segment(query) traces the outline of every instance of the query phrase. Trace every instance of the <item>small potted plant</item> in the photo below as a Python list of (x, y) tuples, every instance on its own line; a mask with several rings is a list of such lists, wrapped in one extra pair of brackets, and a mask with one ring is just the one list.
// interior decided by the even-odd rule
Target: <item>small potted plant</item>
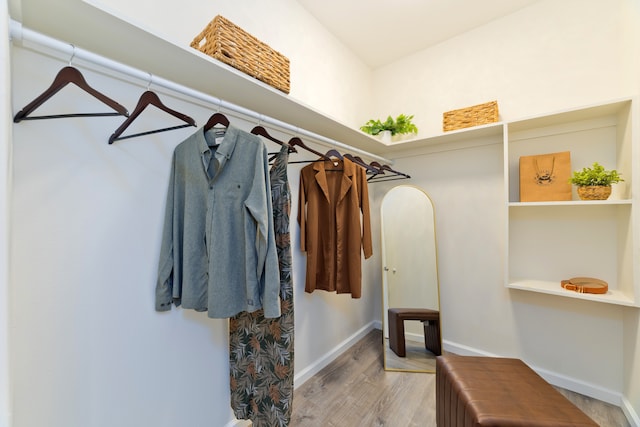
[(366, 133), (372, 135), (380, 135), (383, 141), (387, 142), (391, 142), (391, 137), (400, 134), (410, 134), (419, 132), (416, 126), (412, 121), (414, 115), (408, 115), (401, 114), (394, 120), (390, 114), (384, 122), (378, 119), (371, 119), (364, 125), (359, 128)]
[(586, 167), (579, 171), (574, 171), (570, 181), (573, 184), (577, 186), (577, 192), (581, 200), (605, 200), (611, 195), (611, 185), (620, 181), (624, 181), (616, 170), (607, 171), (604, 167), (595, 161), (592, 167)]

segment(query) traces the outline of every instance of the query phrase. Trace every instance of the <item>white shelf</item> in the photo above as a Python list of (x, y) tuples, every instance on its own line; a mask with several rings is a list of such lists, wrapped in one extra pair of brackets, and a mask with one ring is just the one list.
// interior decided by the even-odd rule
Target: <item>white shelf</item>
[(597, 302), (612, 304), (635, 307), (639, 306), (637, 302), (632, 298), (618, 290), (610, 290), (605, 294), (596, 294), (580, 293), (561, 288), (560, 282), (553, 282), (537, 280), (518, 280), (507, 284), (508, 288), (516, 289), (572, 298)]
[(290, 96), (192, 48), (187, 44), (177, 44), (165, 37), (100, 7), (99, 1), (94, 7), (89, 0), (19, 0), (12, 3), (11, 18), (27, 28), (94, 53), (192, 89), (224, 100), (253, 111), (261, 112), (273, 118), (373, 154), (384, 156), (386, 146), (377, 139), (339, 121)]
[(535, 202), (509, 202), (508, 205), (510, 207), (527, 207), (544, 206), (548, 207), (559, 206), (590, 206), (623, 205), (631, 205), (632, 203), (631, 199), (614, 200), (608, 199), (610, 200), (602, 200), (584, 201), (580, 200), (564, 201)]
[(403, 140), (387, 144), (384, 149), (385, 155), (412, 152), (418, 152), (427, 150), (436, 149), (441, 146), (445, 146), (449, 148), (453, 145), (456, 144), (466, 147), (488, 144), (502, 143), (504, 132), (504, 122), (497, 122), (495, 123), (457, 130), (430, 136)]
[(524, 118), (509, 123), (509, 131), (516, 133), (531, 130), (538, 131), (544, 128), (550, 128), (556, 126), (561, 126), (570, 123), (582, 122), (596, 120), (606, 117), (616, 115), (622, 109), (629, 105), (630, 99), (621, 99), (610, 103), (585, 106), (580, 108), (555, 112), (542, 115)]
[[(505, 268), (506, 287), (545, 294), (625, 306), (640, 307), (640, 283), (638, 275), (639, 222), (637, 209), (632, 209), (638, 201), (632, 190), (639, 188), (638, 179), (639, 171), (637, 154), (638, 132), (634, 110), (631, 98), (608, 103), (505, 123), (504, 167), (508, 257)], [(610, 199), (601, 201), (581, 201), (573, 188), (573, 201), (519, 202), (519, 157), (529, 155), (550, 153), (570, 150), (573, 171), (589, 165), (597, 161), (607, 168), (620, 170), (625, 182), (614, 186)], [(605, 294), (582, 294), (562, 289), (560, 280), (576, 276), (588, 276), (603, 279), (609, 283), (609, 291)]]
[[(377, 138), (366, 134), (306, 104), (188, 46), (188, 44), (178, 44), (162, 35), (141, 26), (107, 8), (98, 0), (17, 0), (10, 11), (13, 19), (30, 29), (110, 59), (150, 73), (176, 83), (257, 112), (263, 112), (273, 118), (373, 154), (386, 157), (392, 154), (422, 149), (439, 145), (456, 143), (472, 145), (501, 142), (504, 131), (502, 122), (385, 144)], [(148, 52), (162, 52), (162, 55), (148, 54)]]

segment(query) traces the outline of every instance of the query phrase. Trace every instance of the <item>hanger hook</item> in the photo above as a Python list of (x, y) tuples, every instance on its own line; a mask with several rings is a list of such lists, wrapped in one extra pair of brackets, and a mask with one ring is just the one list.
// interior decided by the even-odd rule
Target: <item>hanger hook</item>
[(220, 98), (218, 98), (217, 112), (219, 113), (221, 109), (222, 101), (222, 99)]
[(262, 114), (260, 114), (258, 118), (258, 126), (261, 126), (263, 121), (264, 115)]
[(69, 66), (73, 65), (72, 64), (72, 62), (75, 56), (76, 50), (76, 48), (74, 44), (70, 44), (72, 48), (72, 54), (69, 60)]
[(152, 73), (148, 72), (149, 76), (149, 78), (146, 90), (149, 91), (150, 89), (150, 85), (151, 87), (153, 77)]

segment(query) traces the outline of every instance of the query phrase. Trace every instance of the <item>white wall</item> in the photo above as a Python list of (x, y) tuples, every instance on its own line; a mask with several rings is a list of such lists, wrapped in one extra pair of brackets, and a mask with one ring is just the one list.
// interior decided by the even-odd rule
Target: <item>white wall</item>
[[(224, 425), (229, 420), (225, 322), (177, 309), (164, 316), (153, 312), (152, 303), (161, 216), (171, 151), (188, 129), (109, 145), (104, 141), (120, 121), (103, 118), (23, 123), (14, 126), (14, 179), (12, 204), (11, 346), (15, 427), (86, 425), (213, 425)], [(522, 11), (376, 71), (371, 85), (368, 72), (293, 2), (281, 0), (278, 7), (257, 2), (202, 4), (189, 11), (177, 4), (157, 5), (136, 3), (138, 19), (161, 20), (169, 16), (190, 26), (162, 25), (187, 42), (218, 12), (292, 58), (292, 95), (354, 127), (374, 115), (413, 113), (423, 135), (440, 133), (442, 112), (498, 98), (502, 116), (511, 119), (639, 93), (638, 0), (542, 1)], [(608, 399), (622, 392), (640, 414), (639, 320), (637, 311), (618, 309), (508, 291), (502, 285), (503, 258), (502, 157), (499, 143), (478, 148), (446, 151), (398, 160), (394, 167), (415, 176), (412, 181), (372, 184), (372, 209), (376, 214), (383, 190), (399, 182), (420, 185), (434, 198), (438, 228), (444, 340), (463, 349), (502, 355), (519, 355), (559, 381), (584, 382), (585, 388)], [(297, 228), (293, 223), (296, 321), (296, 377), (305, 378), (321, 356), (329, 354), (380, 316), (380, 282), (379, 239), (374, 235), (374, 257), (365, 263), (365, 297), (360, 301), (330, 294), (303, 294), (304, 261), (299, 252)], [(15, 48), (12, 58), (14, 112), (39, 93), (66, 62)], [(144, 88), (82, 68), (88, 80), (131, 109)], [(167, 103), (192, 115), (201, 124), (210, 110), (169, 96)], [(575, 325), (581, 321), (596, 329), (594, 334), (575, 336)], [(330, 63), (314, 49), (329, 49), (340, 60)], [(292, 190), (296, 194), (299, 167), (289, 167)], [(599, 361), (588, 368), (565, 362), (586, 355), (585, 362)], [(281, 26), (272, 25), (283, 9), (287, 15)], [(174, 375), (163, 366), (180, 366), (181, 376)], [(200, 385), (208, 379), (215, 384), (210, 388)], [(374, 108), (369, 107), (371, 96), (377, 96)], [(170, 406), (169, 397), (178, 399), (179, 404)], [(388, 80), (398, 84), (387, 91)], [(123, 387), (132, 392), (121, 396)]]
[(640, 363), (637, 362), (640, 358), (640, 310), (630, 308), (625, 311), (625, 315), (624, 322), (625, 326), (624, 331), (624, 353), (625, 357), (624, 364), (624, 371), (626, 380), (624, 394), (626, 400), (626, 404), (633, 408), (635, 413), (635, 425), (640, 425)]
[[(2, 66), (0, 86), (0, 143), (0, 427), (9, 427), (11, 423), (11, 401), (9, 367), (9, 271), (9, 221), (8, 212), (10, 188), (10, 149), (11, 133), (10, 76), (9, 46), (8, 40), (3, 38), (0, 44), (0, 62)], [(0, 33), (7, 34), (8, 28), (7, 2), (3, 0), (0, 4)]]
[[(189, 129), (106, 145), (106, 139), (121, 121), (116, 118), (93, 118), (21, 123), (15, 126), (15, 179), (11, 209), (13, 213), (11, 327), (12, 384), (16, 427), (36, 425), (62, 426), (77, 425), (224, 425), (233, 418), (229, 406), (226, 322), (179, 310), (161, 316), (153, 311), (153, 292), (165, 190), (171, 151), (189, 133)], [(290, 57), (292, 81), (291, 96), (356, 127), (358, 114), (370, 105), (370, 71), (299, 6), (297, 2), (282, 0), (278, 4), (259, 2), (217, 2), (165, 3), (161, 9), (151, 2), (104, 2), (117, 12), (137, 17), (141, 24), (186, 45), (218, 12)], [(379, 290), (367, 282), (367, 272), (361, 300), (319, 292), (304, 294), (304, 262), (294, 221), (292, 225), (296, 319), (296, 382), (302, 382), (371, 326)], [(13, 49), (13, 113), (47, 87), (67, 58), (53, 59), (21, 49)], [(80, 65), (86, 79), (131, 109), (147, 82), (133, 85)], [(204, 123), (211, 110), (171, 97), (167, 103)], [(56, 94), (55, 105), (73, 104), (81, 109), (86, 98), (71, 89), (71, 95)], [(299, 172), (302, 165), (289, 167), (295, 215)], [(166, 117), (154, 117), (150, 124), (165, 123)], [(233, 119), (248, 130), (255, 124)]]
[[(426, 190), (435, 205), (438, 240), (438, 262), (441, 292), (442, 330), (446, 349), (463, 354), (484, 354), (520, 358), (545, 374), (553, 383), (574, 388), (579, 381), (586, 385), (579, 391), (610, 401), (621, 395), (623, 387), (623, 321), (620, 307), (529, 293), (505, 288), (503, 276), (506, 255), (503, 198), (503, 158), (501, 142), (462, 150), (451, 147), (424, 155), (395, 159), (394, 168), (411, 172), (412, 178), (409, 182)], [(387, 190), (382, 184), (376, 184), (376, 195)], [(599, 369), (591, 369), (594, 363)]]
[(220, 14), (287, 57), (290, 61), (291, 90), (289, 96), (352, 127), (359, 127), (362, 123), (363, 112), (371, 111), (371, 70), (328, 31), (295, 0), (278, 0), (266, 2), (259, 0), (232, 1), (218, 0), (189, 0), (187, 7), (184, 2), (163, 2), (160, 8), (152, 1), (106, 0), (89, 0), (94, 4), (137, 23), (143, 28), (148, 28), (180, 45), (188, 46), (215, 16)]
[[(624, 393), (629, 405), (635, 409), (636, 416), (635, 421), (636, 425), (640, 425), (640, 318), (640, 310), (627, 309), (625, 313), (625, 330), (624, 328), (625, 356), (624, 365), (626, 382), (625, 386)], [(640, 20), (640, 1), (634, 1), (629, 3), (628, 19), (631, 24), (636, 24), (632, 26), (636, 31), (632, 35), (632, 39), (636, 41), (635, 49), (630, 52), (636, 52), (630, 55), (634, 63), (634, 70), (640, 70), (640, 25), (637, 24)], [(639, 88), (640, 86), (640, 73), (636, 73), (636, 80)], [(640, 125), (640, 117), (635, 117), (636, 125)]]
[[(108, 137), (123, 120), (119, 117), (99, 117), (20, 122), (14, 125), (13, 194), (10, 207), (12, 220), (10, 321), (14, 427), (45, 425), (52, 427), (85, 426), (222, 426), (233, 420), (229, 403), (227, 320), (209, 319), (204, 314), (179, 309), (166, 313), (155, 313), (153, 301), (164, 205), (172, 149), (194, 130), (194, 127), (107, 144)], [(296, 322), (296, 379), (303, 379), (314, 372), (322, 356), (330, 358), (344, 343), (372, 327), (374, 288), (365, 282), (362, 299), (320, 292), (304, 294), (304, 258), (299, 249), (297, 224), (293, 220), (292, 225)], [(50, 84), (58, 70), (67, 64), (68, 59), (55, 59), (20, 48), (12, 49), (13, 112), (17, 112)], [(74, 61), (89, 83), (132, 110), (147, 83), (132, 84)], [(37, 110), (38, 114), (87, 110), (104, 111), (105, 107), (75, 87), (68, 86)], [(193, 117), (200, 125), (206, 121), (215, 106), (203, 106), (159, 92), (166, 104)], [(169, 117), (151, 108), (143, 113), (129, 132), (167, 127)], [(299, 166), (289, 168), (294, 207), (291, 214), (296, 213)], [(255, 124), (231, 116), (232, 123), (249, 131)]]
[[(640, 425), (640, 314), (640, 310), (627, 309), (625, 313), (625, 328), (624, 332), (625, 352), (624, 351), (625, 358), (624, 362), (626, 379), (624, 394), (631, 407), (635, 409), (636, 418), (635, 421), (636, 425)], [(632, 68), (636, 70), (640, 70), (640, 24), (640, 1), (636, 1), (630, 2), (627, 17), (631, 27), (635, 29), (635, 33), (631, 35), (636, 42), (635, 48), (631, 52), (631, 58), (634, 62)], [(640, 73), (636, 72), (636, 83), (640, 88)], [(635, 117), (636, 124), (640, 126), (640, 117)]]
[[(447, 147), (429, 154), (397, 159), (394, 167), (412, 174), (411, 182), (424, 188), (433, 198), (437, 214), (443, 313), (443, 335), (450, 349), (523, 358), (555, 383), (619, 404), (640, 414), (638, 317), (637, 310), (602, 304), (588, 303), (505, 289), (503, 277), (505, 255), (501, 140), (494, 145), (465, 149)], [(441, 134), (442, 112), (497, 99), (503, 119), (509, 120), (636, 95), (640, 92), (640, 71), (639, 2), (635, 0), (562, 1), (540, 1), (525, 9), (380, 69), (374, 71), (374, 86), (380, 95), (376, 101), (377, 115), (405, 113), (414, 114), (422, 135)]]
[(422, 135), (434, 135), (442, 132), (442, 113), (448, 111), (494, 100), (498, 101), (501, 118), (509, 120), (627, 96), (638, 92), (637, 59), (633, 54), (637, 51), (637, 14), (630, 13), (630, 5), (638, 0), (567, 0), (563, 1), (543, 0), (522, 10), (375, 71), (373, 82), (378, 97), (375, 102), (377, 115), (404, 113), (413, 114)]

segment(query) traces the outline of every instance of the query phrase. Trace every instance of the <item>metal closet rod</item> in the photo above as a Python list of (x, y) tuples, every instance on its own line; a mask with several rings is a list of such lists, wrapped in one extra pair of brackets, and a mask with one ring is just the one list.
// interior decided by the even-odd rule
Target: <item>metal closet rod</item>
[(300, 137), (306, 137), (355, 154), (359, 154), (365, 157), (387, 164), (392, 164), (390, 160), (384, 158), (303, 129), (245, 108), (162, 78), (154, 76), (149, 73), (96, 54), (24, 27), (19, 21), (10, 20), (9, 31), (11, 40), (24, 41), (63, 53), (68, 54), (70, 58), (77, 58), (143, 81), (153, 80), (153, 84), (186, 96), (202, 101), (218, 108), (223, 108), (254, 120), (266, 126), (271, 125)]

